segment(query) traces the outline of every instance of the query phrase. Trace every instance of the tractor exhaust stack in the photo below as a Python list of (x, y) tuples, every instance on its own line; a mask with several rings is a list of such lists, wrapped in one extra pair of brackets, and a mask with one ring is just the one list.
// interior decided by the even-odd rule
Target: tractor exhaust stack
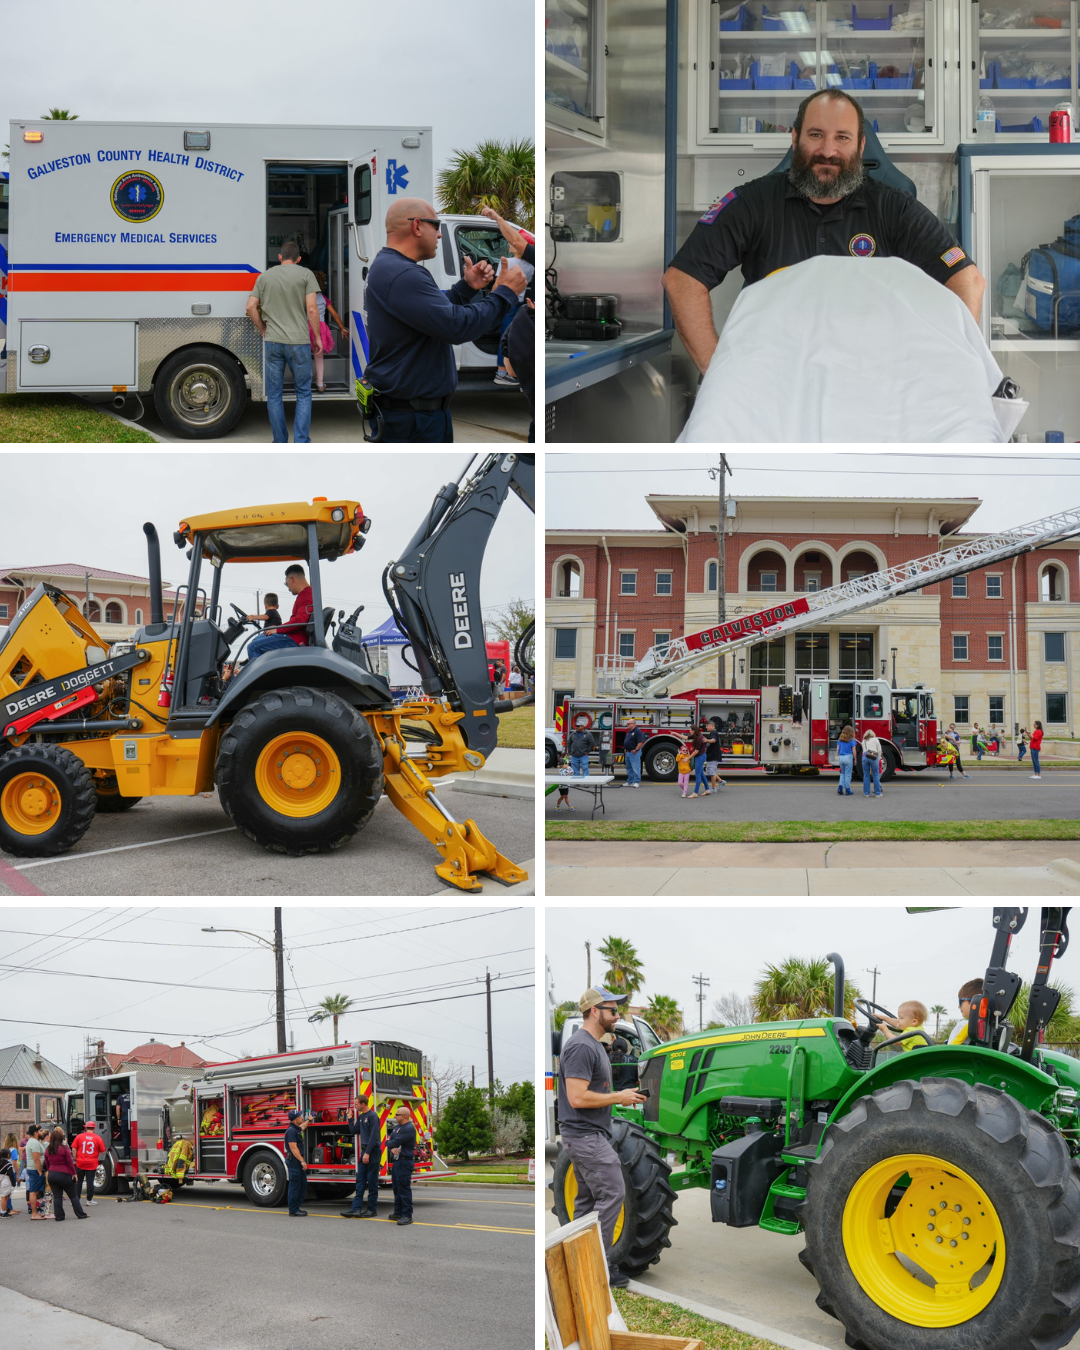
[(164, 625), (163, 598), (161, 575), (159, 542), (156, 530), (152, 523), (146, 522), (142, 527), (148, 543), (148, 564), (150, 587), (151, 625)]
[(834, 965), (834, 1002), (833, 1015), (838, 1018), (844, 1018), (845, 998), (845, 973), (843, 960), (838, 953), (829, 953), (826, 958)]

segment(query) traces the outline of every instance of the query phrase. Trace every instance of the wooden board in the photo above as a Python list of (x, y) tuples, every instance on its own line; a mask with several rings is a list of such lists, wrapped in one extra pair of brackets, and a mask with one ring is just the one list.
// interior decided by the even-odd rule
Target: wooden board
[(570, 1345), (578, 1339), (576, 1320), (574, 1313), (573, 1298), (563, 1248), (561, 1244), (548, 1250), (545, 1254), (545, 1263), (555, 1316), (561, 1340), (564, 1346)]
[(624, 1332), (612, 1331), (610, 1335), (612, 1350), (702, 1350), (702, 1343), (697, 1339), (689, 1340), (685, 1338), (638, 1332)]
[(608, 1317), (612, 1309), (607, 1274), (607, 1267), (598, 1227), (594, 1226), (579, 1235), (569, 1238), (562, 1243), (573, 1300), (580, 1350), (611, 1350), (611, 1335), (608, 1325)]

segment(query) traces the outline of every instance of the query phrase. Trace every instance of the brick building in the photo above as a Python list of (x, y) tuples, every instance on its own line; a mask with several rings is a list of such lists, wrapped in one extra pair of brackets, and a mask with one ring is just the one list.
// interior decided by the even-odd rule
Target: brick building
[(209, 1062), (190, 1050), (182, 1040), (177, 1048), (151, 1038), (148, 1042), (126, 1053), (105, 1052), (104, 1041), (95, 1042), (96, 1053), (86, 1061), (82, 1071), (86, 1075), (114, 1073), (128, 1066), (139, 1065), (191, 1069), (202, 1067)]
[[(752, 688), (792, 684), (805, 675), (836, 679), (893, 676), (901, 688), (919, 682), (936, 691), (938, 716), (948, 723), (1030, 727), (1040, 719), (1048, 735), (1080, 735), (1080, 540), (1074, 539), (910, 593), (836, 621), (742, 649), (727, 661), (727, 687)], [(564, 696), (615, 693), (619, 677), (652, 646), (716, 621), (718, 595), (717, 498), (704, 496), (647, 495), (659, 527), (639, 530), (551, 530), (547, 532), (545, 717), (550, 721)], [(729, 502), (724, 534), (726, 616), (731, 618), (948, 547), (958, 539), (979, 505), (978, 498), (814, 498), (741, 496)], [(671, 684), (671, 693), (716, 685), (719, 667), (712, 661)]]
[[(0, 629), (7, 626), (22, 603), (37, 585), (45, 583), (61, 590), (77, 603), (102, 637), (112, 641), (132, 636), (137, 627), (150, 621), (149, 578), (72, 563), (51, 565), (0, 567)], [(171, 618), (171, 602), (175, 600), (175, 592), (166, 589), (164, 596), (165, 618)], [(90, 601), (87, 609), (87, 578)]]
[(21, 1139), (24, 1128), (31, 1123), (46, 1125), (60, 1123), (58, 1105), (64, 1094), (76, 1086), (75, 1080), (61, 1068), (42, 1056), (39, 1049), (20, 1044), (0, 1049), (0, 1139), (12, 1131)]

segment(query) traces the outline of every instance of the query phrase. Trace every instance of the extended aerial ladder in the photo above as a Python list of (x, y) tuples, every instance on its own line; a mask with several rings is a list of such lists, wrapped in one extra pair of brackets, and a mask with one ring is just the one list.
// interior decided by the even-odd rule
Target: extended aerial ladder
[(831, 621), (863, 610), (887, 600), (1069, 538), (1080, 535), (1080, 506), (1010, 530), (968, 540), (953, 547), (833, 586), (649, 648), (620, 684), (625, 694), (636, 697), (660, 697), (671, 682), (717, 656), (818, 623)]

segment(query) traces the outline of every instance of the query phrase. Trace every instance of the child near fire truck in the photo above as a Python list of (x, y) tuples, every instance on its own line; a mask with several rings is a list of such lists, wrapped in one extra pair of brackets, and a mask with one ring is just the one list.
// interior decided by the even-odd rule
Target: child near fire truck
[(680, 747), (676, 758), (678, 774), (678, 783), (681, 789), (681, 794), (684, 799), (688, 794), (692, 764), (692, 746), (688, 743), (683, 743)]

